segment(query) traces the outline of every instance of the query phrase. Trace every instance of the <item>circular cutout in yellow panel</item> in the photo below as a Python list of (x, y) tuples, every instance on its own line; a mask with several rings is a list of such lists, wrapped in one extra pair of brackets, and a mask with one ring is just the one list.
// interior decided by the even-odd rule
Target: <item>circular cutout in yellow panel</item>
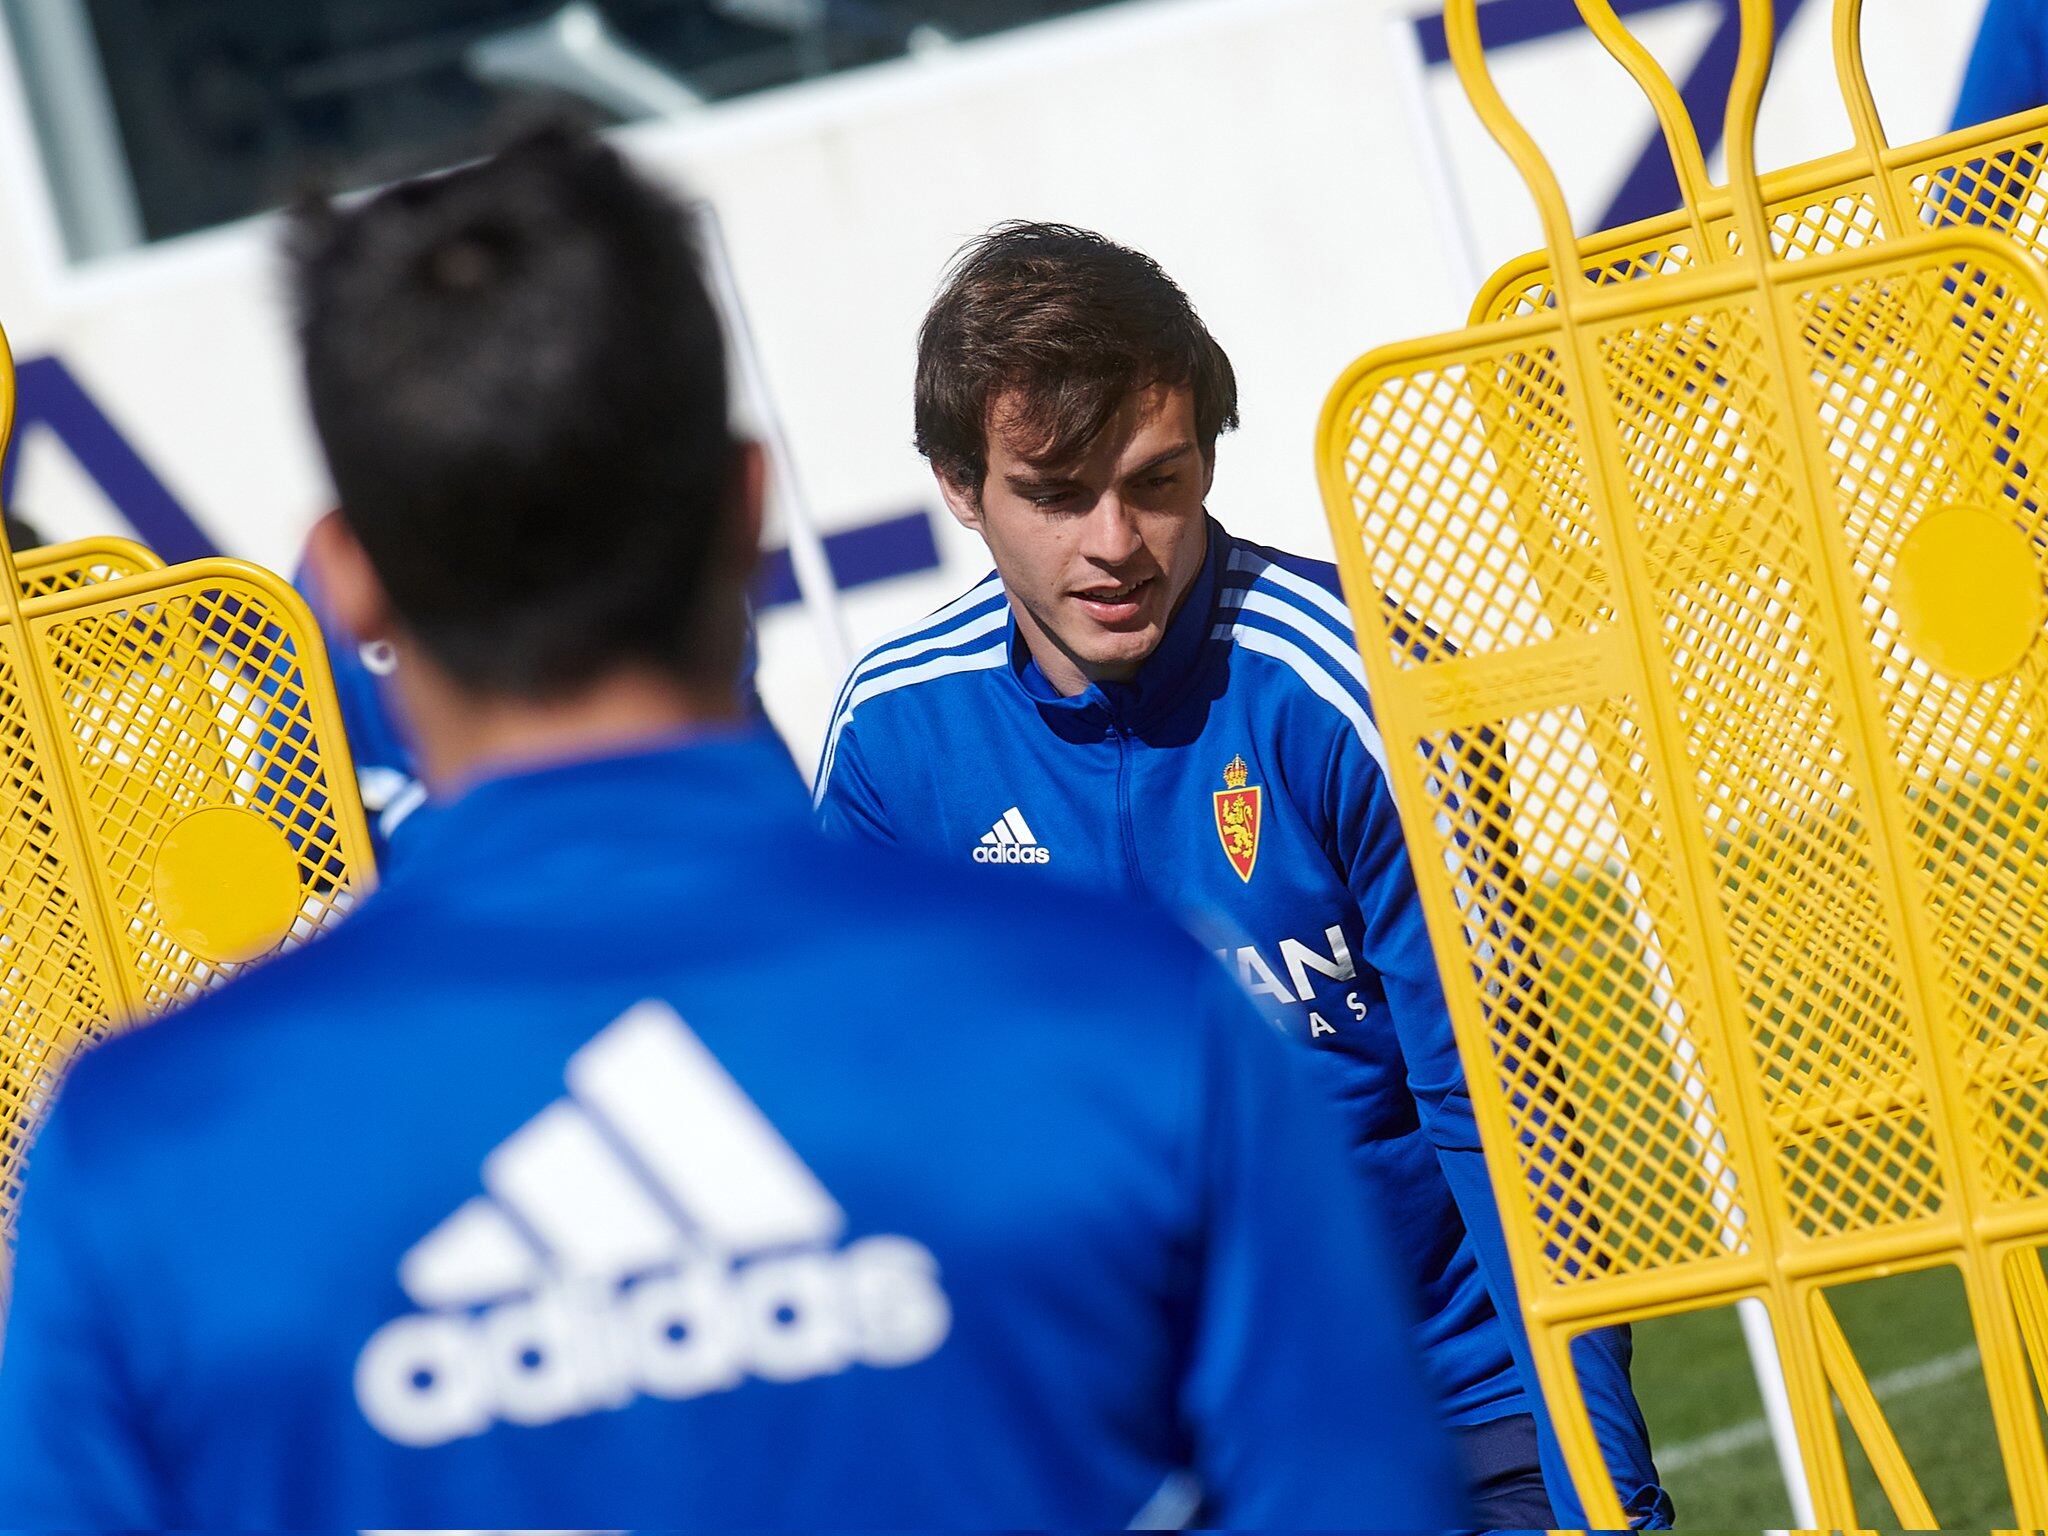
[(2017, 667), (2041, 633), (2044, 620), (2043, 575), (2032, 540), (2006, 520), (1975, 506), (1943, 507), (1922, 518), (1900, 547), (1893, 580), (1892, 602), (1901, 619), (1906, 641), (1941, 672), (1979, 682), (1995, 680)]
[(192, 813), (177, 824), (159, 846), (152, 885), (160, 920), (168, 935), (201, 958), (218, 963), (253, 960), (275, 948), (289, 931), (301, 908), (297, 861), (283, 833), (260, 815), (230, 807), (215, 807)]

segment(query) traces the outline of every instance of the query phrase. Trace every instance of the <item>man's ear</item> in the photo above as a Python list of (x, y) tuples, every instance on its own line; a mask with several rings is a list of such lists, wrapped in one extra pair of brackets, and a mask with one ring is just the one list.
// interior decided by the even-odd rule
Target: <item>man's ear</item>
[(933, 471), (940, 493), (948, 508), (957, 521), (970, 530), (978, 533), (982, 531), (982, 505), (978, 490), (960, 485), (951, 480), (943, 471), (934, 466)]
[(759, 441), (743, 440), (736, 445), (727, 528), (728, 556), (744, 576), (751, 576), (758, 562), (764, 524), (768, 468), (765, 451)]
[(1202, 452), (1201, 457), (1203, 468), (1203, 498), (1205, 502), (1213, 487), (1216, 462), (1216, 447), (1213, 440), (1206, 450)]
[(399, 626), (388, 595), (370, 560), (339, 510), (327, 513), (314, 526), (307, 539), (305, 559), (320, 598), (332, 617), (359, 645), (393, 641)]

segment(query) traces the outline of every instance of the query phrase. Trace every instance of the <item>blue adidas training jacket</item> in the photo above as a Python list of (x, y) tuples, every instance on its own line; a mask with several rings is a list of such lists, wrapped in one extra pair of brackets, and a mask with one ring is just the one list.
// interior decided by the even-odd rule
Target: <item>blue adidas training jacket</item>
[[(1176, 916), (1216, 955), (1278, 1028), (1318, 1051), (1350, 1122), (1354, 1156), (1389, 1209), (1399, 1251), (1421, 1289), (1420, 1343), (1453, 1423), (1471, 1425), (1530, 1410), (1538, 1400), (1505, 1246), (1364, 683), (1334, 567), (1231, 538), (1211, 519), (1205, 566), (1158, 648), (1134, 680), (1062, 698), (1045, 680), (1016, 631), (994, 574), (923, 622), (873, 648), (847, 678), (829, 728), (814, 792), (827, 830), (987, 867), (1016, 887), (1060, 885), (1141, 894)], [(1669, 1522), (1628, 1375), (1628, 1334), (1618, 1329), (1581, 1342), (1578, 1361), (1589, 1405), (1626, 1506), (1639, 1521)], [(1548, 1422), (1539, 1412), (1547, 1481), (1564, 1524), (1582, 1520)], [(1141, 994), (1128, 978), (1074, 969), (1075, 995)]]
[(1115, 907), (836, 847), (818, 834), (779, 740), (753, 725), (646, 752), (489, 779), (423, 819), (394, 877), (333, 935), (265, 965), (174, 1018), (113, 1039), (77, 1064), (31, 1157), (0, 1389), (0, 1513), (20, 1527), (464, 1528), (1122, 1526), (1190, 1466), (1232, 1525), (1450, 1526), (1465, 1514), (1450, 1449), (1400, 1321), (1405, 1293), (1305, 1060), (1276, 1041), (1186, 937)]

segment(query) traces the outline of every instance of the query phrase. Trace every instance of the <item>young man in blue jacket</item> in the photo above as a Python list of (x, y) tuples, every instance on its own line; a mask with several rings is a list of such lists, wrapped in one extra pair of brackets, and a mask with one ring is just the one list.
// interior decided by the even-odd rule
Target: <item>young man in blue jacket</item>
[[(730, 439), (719, 333), (676, 208), (594, 142), (562, 134), (300, 225), (297, 283), (310, 403), (343, 506), (312, 542), (320, 588), (350, 633), (389, 643), (424, 777), (440, 799), (393, 878), (340, 931), (79, 1062), (33, 1154), (0, 1387), (0, 1507), (13, 1525), (51, 1527), (1108, 1526), (1171, 1512), (1155, 1494), (1191, 1469), (1221, 1520), (1248, 1525), (1447, 1525), (1467, 1514), (1450, 1449), (1400, 1323), (1405, 1295), (1312, 1081), (1185, 938), (1094, 899), (988, 887), (942, 868), (886, 867), (821, 839), (779, 744), (733, 700), (760, 501), (759, 456)], [(1072, 977), (1114, 974), (1127, 985), (1076, 997)]]
[[(829, 830), (987, 867), (1015, 887), (1077, 886), (1145, 895), (1182, 919), (1280, 1028), (1313, 1048), (1350, 1119), (1355, 1160), (1389, 1205), (1425, 1313), (1417, 1335), (1496, 1527), (1583, 1522), (1540, 1405), (1504, 1243), (1335, 568), (1235, 539), (1205, 513), (1218, 435), (1236, 424), (1236, 383), (1228, 360), (1176, 285), (1148, 258), (1073, 227), (1018, 223), (998, 228), (964, 252), (921, 329), (915, 391), (917, 440), (954, 515), (986, 539), (996, 570), (955, 602), (869, 652), (848, 677), (829, 727), (814, 792)], [(1628, 1335), (1619, 1330), (1581, 1343), (1581, 1377), (1623, 1500), (1639, 1523), (1669, 1521), (1628, 1377)], [(1076, 999), (1143, 992), (1115, 970), (1073, 979)], [(1356, 1309), (1327, 1321), (1333, 1340), (1356, 1320)]]

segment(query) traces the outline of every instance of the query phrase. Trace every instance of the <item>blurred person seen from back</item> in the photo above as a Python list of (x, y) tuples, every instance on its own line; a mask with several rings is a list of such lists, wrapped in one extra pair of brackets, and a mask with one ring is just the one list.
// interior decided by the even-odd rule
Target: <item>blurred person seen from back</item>
[[(371, 838), (376, 869), (387, 876), (412, 844), (430, 803), (429, 790), (421, 775), (417, 751), (393, 677), (398, 656), (387, 641), (364, 643), (346, 630), (328, 602), (310, 562), (303, 560), (292, 578), (320, 628)], [(736, 691), (743, 710), (766, 719), (766, 712), (756, 685), (757, 640), (750, 620)], [(791, 774), (798, 771), (786, 752), (782, 763)]]
[(1958, 95), (1951, 126), (1958, 129), (2002, 118), (2048, 104), (2048, 0), (1987, 0)]
[(734, 702), (761, 503), (761, 456), (730, 436), (718, 327), (677, 208), (594, 141), (560, 133), (295, 225), (296, 282), (311, 411), (342, 501), (311, 544), (320, 589), (350, 633), (386, 644), (436, 808), (396, 873), (339, 931), (79, 1060), (32, 1154), (0, 1390), (0, 1507), (15, 1525), (73, 1527), (1109, 1526), (1127, 1523), (1192, 1474), (1219, 1519), (1242, 1525), (1445, 1526), (1466, 1512), (1448, 1443), (1404, 1333), (1405, 1295), (1305, 1061), (1270, 1034), (1194, 944), (1165, 925), (1079, 893), (993, 890), (970, 875), (882, 860), (823, 841), (768, 729)]

